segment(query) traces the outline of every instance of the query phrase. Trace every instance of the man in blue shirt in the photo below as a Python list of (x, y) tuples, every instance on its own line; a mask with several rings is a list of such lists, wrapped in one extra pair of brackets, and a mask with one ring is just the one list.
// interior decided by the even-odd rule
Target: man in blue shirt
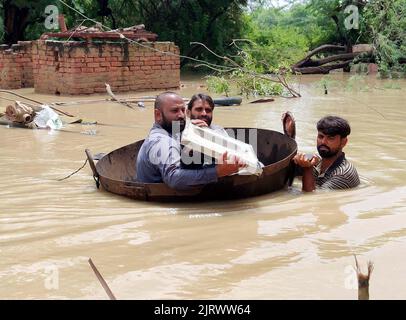
[(247, 166), (237, 157), (228, 158), (226, 152), (219, 160), (217, 165), (205, 167), (194, 170), (185, 169), (181, 168), (181, 151), (180, 136), (185, 127), (185, 104), (182, 98), (174, 92), (166, 92), (159, 95), (156, 99), (154, 107), (154, 114), (155, 122), (151, 130), (149, 135), (145, 140), (139, 152), (137, 159), (137, 180), (146, 183), (165, 183), (170, 187), (177, 190), (187, 190), (197, 186), (217, 182), (218, 178), (230, 175), (236, 173), (242, 168)]

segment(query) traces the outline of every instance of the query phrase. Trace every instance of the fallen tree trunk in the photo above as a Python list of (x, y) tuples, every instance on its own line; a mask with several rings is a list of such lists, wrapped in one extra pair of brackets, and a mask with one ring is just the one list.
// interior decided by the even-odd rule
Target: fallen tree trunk
[(351, 60), (344, 62), (330, 65), (322, 66), (309, 67), (297, 68), (293, 69), (293, 72), (297, 73), (306, 74), (328, 74), (331, 70), (340, 69), (344, 68), (349, 66), (352, 61), (353, 60)]
[(359, 51), (358, 53), (348, 53), (335, 55), (325, 58), (318, 60), (310, 60), (304, 65), (301, 67), (323, 66), (322, 65), (332, 62), (339, 61), (345, 61), (352, 60), (359, 55), (360, 55)]
[[(328, 74), (331, 70), (340, 69), (349, 70), (350, 63), (358, 56), (365, 53), (370, 54), (372, 53), (372, 48), (368, 45), (364, 45), (364, 50), (362, 46), (354, 47), (350, 50), (355, 52), (337, 53), (317, 60), (311, 59), (316, 55), (323, 52), (330, 51), (348, 51), (348, 48), (345, 46), (329, 45), (324, 45), (317, 48), (312, 51), (303, 59), (297, 63), (292, 66), (292, 73), (309, 74)], [(354, 48), (357, 50), (352, 50)]]
[(324, 51), (333, 51), (337, 50), (342, 51), (346, 51), (347, 49), (347, 47), (345, 46), (331, 45), (323, 45), (313, 50), (303, 59), (292, 66), (292, 68), (299, 68), (305, 65), (311, 58), (312, 57), (317, 54)]

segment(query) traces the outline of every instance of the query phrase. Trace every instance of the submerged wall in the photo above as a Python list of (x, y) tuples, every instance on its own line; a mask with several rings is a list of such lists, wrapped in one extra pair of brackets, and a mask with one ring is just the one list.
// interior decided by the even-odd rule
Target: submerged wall
[(9, 47), (8, 45), (0, 45), (0, 88), (7, 89), (16, 89), (34, 86), (33, 68), (32, 61), (32, 45), (31, 41), (21, 41)]
[[(74, 95), (100, 93), (106, 93), (105, 83), (109, 83), (114, 92), (119, 92), (175, 89), (179, 87), (180, 79), (180, 69), (179, 48), (171, 42), (160, 42), (142, 43), (142, 45), (116, 42), (109, 42), (89, 43), (73, 41), (61, 41), (37, 40), (13, 49), (4, 49), (0, 51), (0, 88), (15, 89), (34, 86), (36, 92), (40, 93)], [(169, 52), (171, 54), (165, 54), (161, 51)]]

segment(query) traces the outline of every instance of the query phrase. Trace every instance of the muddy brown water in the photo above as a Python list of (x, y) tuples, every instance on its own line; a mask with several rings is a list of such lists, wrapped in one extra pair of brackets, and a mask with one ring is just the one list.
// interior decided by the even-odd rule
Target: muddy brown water
[[(406, 259), (406, 244), (406, 142), (405, 138), (406, 104), (406, 80), (395, 81), (395, 89), (382, 89), (391, 86), (392, 81), (368, 78), (369, 91), (346, 91), (338, 87), (331, 89), (327, 96), (317, 85), (321, 76), (309, 76), (301, 79), (302, 99), (278, 99), (274, 102), (262, 104), (244, 104), (238, 107), (219, 107), (215, 109), (214, 122), (221, 125), (266, 128), (281, 131), (281, 113), (289, 109), (297, 118), (297, 139), (300, 151), (315, 152), (316, 121), (327, 113), (341, 115), (349, 120), (353, 130), (345, 150), (348, 158), (356, 165), (363, 184), (355, 190), (301, 194), (299, 181), (292, 188), (260, 197), (224, 202), (163, 204), (135, 201), (96, 189), (89, 166), (64, 182), (55, 181), (80, 167), (85, 159), (85, 147), (97, 152), (107, 152), (145, 137), (152, 125), (152, 104), (146, 103), (146, 110), (133, 110), (112, 102), (60, 107), (81, 117), (119, 126), (69, 125), (64, 129), (70, 132), (56, 132), (0, 127), (0, 299), (108, 299), (87, 262), (90, 256), (117, 297), (125, 299), (357, 299), (353, 254), (357, 253), (364, 269), (368, 260), (374, 260), (375, 266), (370, 288), (371, 299), (406, 299)], [(185, 77), (180, 92), (185, 98), (202, 90), (203, 80)], [(84, 99), (39, 95), (34, 93), (32, 88), (15, 91), (42, 101), (63, 101)], [(337, 74), (333, 76), (338, 82), (348, 80), (348, 75)], [(130, 96), (151, 95), (155, 92), (145, 92)], [(0, 99), (0, 111), (8, 102)]]

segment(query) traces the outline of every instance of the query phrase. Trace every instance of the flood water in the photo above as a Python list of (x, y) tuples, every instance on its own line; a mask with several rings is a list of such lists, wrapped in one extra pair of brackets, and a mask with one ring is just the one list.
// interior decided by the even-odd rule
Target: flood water
[[(108, 299), (87, 261), (91, 257), (118, 299), (357, 299), (353, 254), (357, 254), (365, 272), (367, 260), (372, 260), (375, 266), (370, 285), (370, 299), (406, 299), (406, 184), (406, 140), (404, 136), (406, 119), (406, 81), (377, 80), (371, 75), (367, 81), (369, 90), (344, 90), (339, 84), (331, 88), (327, 96), (317, 84), (322, 76), (306, 76), (301, 79), (300, 91), (304, 97), (297, 99), (278, 98), (275, 102), (260, 104), (244, 104), (238, 107), (217, 107), (214, 113), (214, 123), (224, 126), (255, 127), (282, 131), (280, 119), (283, 112), (289, 109), (296, 117), (298, 150), (315, 152), (316, 123), (323, 115), (336, 114), (349, 120), (352, 130), (345, 152), (359, 172), (362, 182), (361, 187), (347, 191), (336, 191), (302, 194), (300, 182), (296, 181), (292, 188), (259, 197), (235, 201), (169, 204), (150, 203), (132, 200), (96, 189), (89, 165), (66, 181), (57, 181), (79, 168), (85, 161), (84, 149), (88, 148), (94, 153), (110, 151), (143, 138), (147, 135), (153, 120), (152, 103), (146, 103), (146, 110), (133, 110), (115, 103), (98, 103), (59, 107), (82, 118), (92, 119), (112, 126), (69, 125), (61, 132), (0, 127), (0, 299)], [(59, 97), (34, 94), (33, 88), (14, 91), (42, 101), (61, 101), (91, 99), (103, 97)], [(185, 76), (180, 94), (185, 97), (204, 90), (202, 80)], [(350, 76), (339, 73), (332, 77), (343, 84)], [(4, 110), (8, 102), (0, 99), (0, 111)], [(130, 96), (152, 95), (157, 92), (146, 92)], [(2, 97), (15, 98), (1, 93)]]

